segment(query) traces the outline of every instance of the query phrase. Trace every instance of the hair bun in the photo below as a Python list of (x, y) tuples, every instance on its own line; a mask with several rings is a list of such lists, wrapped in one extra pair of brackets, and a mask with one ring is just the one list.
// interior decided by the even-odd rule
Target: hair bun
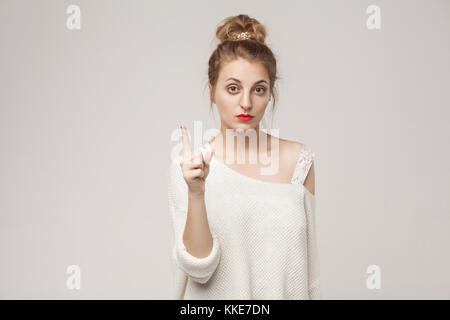
[(265, 45), (265, 40), (267, 33), (265, 28), (257, 19), (251, 18), (247, 15), (241, 14), (242, 15), (233, 16), (225, 18), (216, 29), (216, 36), (222, 44), (225, 41), (229, 41), (244, 40), (248, 39), (257, 41)]

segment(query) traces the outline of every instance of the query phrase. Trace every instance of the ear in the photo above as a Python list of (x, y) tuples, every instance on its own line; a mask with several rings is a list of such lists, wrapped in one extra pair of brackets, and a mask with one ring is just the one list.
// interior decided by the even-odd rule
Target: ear
[(215, 103), (214, 99), (214, 95), (213, 88), (211, 84), (212, 83), (208, 83), (208, 85), (210, 93), (210, 98), (213, 103)]

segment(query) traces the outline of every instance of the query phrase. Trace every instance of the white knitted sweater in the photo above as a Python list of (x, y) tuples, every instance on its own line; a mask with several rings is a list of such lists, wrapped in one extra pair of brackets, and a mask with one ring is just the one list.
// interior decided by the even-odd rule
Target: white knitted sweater
[[(205, 201), (209, 226), (213, 237), (213, 248), (209, 256), (202, 258), (195, 257), (187, 252), (182, 239), (187, 215), (188, 190), (178, 160), (171, 162), (167, 172), (169, 213), (173, 231), (169, 241), (172, 252), (172, 262), (175, 285), (173, 299), (321, 299), (319, 264), (315, 225), (315, 197), (303, 185), (315, 155), (305, 144), (290, 184), (264, 181), (241, 174), (213, 156), (210, 163), (210, 171), (205, 183)], [(207, 142), (199, 149), (204, 153), (212, 148)]]

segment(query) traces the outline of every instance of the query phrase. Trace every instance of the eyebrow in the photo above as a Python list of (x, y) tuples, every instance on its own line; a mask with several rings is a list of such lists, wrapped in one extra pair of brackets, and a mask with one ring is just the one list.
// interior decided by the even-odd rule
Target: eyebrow
[[(235, 78), (231, 78), (233, 77), (229, 78), (225, 81), (232, 80), (233, 80), (237, 82), (241, 83), (241, 81)], [(257, 84), (262, 82), (266, 82), (267, 84), (269, 83), (265, 80), (264, 79), (260, 80), (254, 83)]]

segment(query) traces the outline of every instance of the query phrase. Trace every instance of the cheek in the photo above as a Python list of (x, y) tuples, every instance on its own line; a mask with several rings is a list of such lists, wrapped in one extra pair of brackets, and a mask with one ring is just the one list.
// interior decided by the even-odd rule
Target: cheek
[(235, 104), (238, 100), (237, 96), (230, 95), (225, 93), (221, 93), (216, 95), (216, 104), (226, 106), (233, 104)]
[(222, 119), (226, 119), (230, 117), (231, 111), (231, 109), (226, 102), (220, 100), (216, 98), (216, 105), (217, 111)]
[(216, 96), (216, 104), (218, 111), (221, 116), (226, 117), (230, 115), (230, 114), (234, 114), (236, 106), (238, 102), (234, 99), (233, 98), (235, 97), (222, 95), (220, 96)]
[(261, 104), (261, 106), (257, 106), (259, 107), (253, 111), (258, 114), (261, 119), (264, 115), (265, 111), (267, 107), (267, 104)]

